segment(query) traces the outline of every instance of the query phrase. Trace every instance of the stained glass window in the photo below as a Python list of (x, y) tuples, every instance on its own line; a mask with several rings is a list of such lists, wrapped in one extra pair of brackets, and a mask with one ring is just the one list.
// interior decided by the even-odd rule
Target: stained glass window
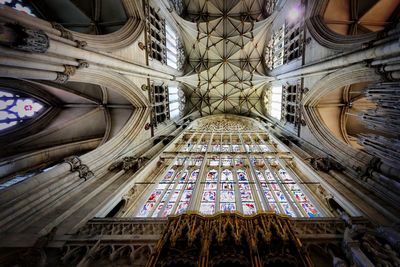
[(26, 180), (31, 177), (40, 173), (44, 173), (49, 171), (54, 168), (58, 166), (59, 163), (57, 162), (52, 164), (47, 167), (43, 168), (43, 167), (38, 169), (32, 170), (26, 173), (17, 175), (13, 177), (5, 182), (0, 183), (0, 190), (2, 190), (12, 186), (16, 184)]
[(32, 8), (26, 1), (18, 0), (0, 0), (0, 4), (4, 4), (13, 8), (17, 10), (25, 13), (29, 15), (37, 17), (36, 16)]
[[(147, 194), (143, 205), (138, 207), (135, 215), (141, 217), (164, 217), (189, 211), (195, 211), (205, 215), (210, 215), (220, 212), (237, 212), (247, 215), (263, 212), (271, 211), (293, 217), (321, 217), (320, 206), (316, 206), (307, 188), (302, 184), (298, 175), (287, 166), (288, 154), (284, 153), (281, 155), (271, 141), (269, 135), (264, 132), (237, 132), (233, 133), (229, 131), (210, 134), (199, 129), (186, 132), (176, 149), (177, 155)], [(221, 128), (210, 127), (211, 131)]]
[(22, 122), (30, 119), (42, 111), (43, 105), (36, 100), (32, 99), (8, 92), (0, 90), (0, 131), (16, 125)]

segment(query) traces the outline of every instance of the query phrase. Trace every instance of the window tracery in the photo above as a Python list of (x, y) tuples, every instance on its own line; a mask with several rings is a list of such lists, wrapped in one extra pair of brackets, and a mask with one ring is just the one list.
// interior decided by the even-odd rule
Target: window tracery
[(9, 128), (25, 121), (31, 119), (42, 111), (44, 107), (39, 101), (13, 93), (0, 90), (0, 131)]
[[(156, 184), (144, 204), (137, 208), (136, 216), (143, 217), (164, 217), (189, 211), (196, 211), (206, 215), (210, 215), (220, 212), (237, 212), (247, 215), (263, 212), (272, 211), (294, 217), (321, 217), (321, 213), (308, 195), (308, 190), (301, 182), (300, 178), (287, 165), (287, 154), (280, 156), (268, 134), (260, 130), (256, 131), (248, 131), (249, 127), (238, 121), (227, 121), (216, 120), (199, 125), (187, 130), (175, 148), (176, 158)], [(236, 129), (235, 133), (231, 129)]]
[(149, 58), (154, 59), (159, 61), (163, 64), (167, 64), (167, 53), (166, 32), (165, 19), (160, 17), (157, 10), (153, 7), (147, 2), (145, 7), (146, 23), (147, 36), (148, 54)]
[(284, 25), (283, 25), (273, 33), (270, 40), (266, 46), (265, 53), (265, 62), (266, 66), (270, 71), (282, 65), (287, 64), (298, 58), (302, 56), (303, 51), (304, 33), (304, 19), (299, 19), (299, 21), (293, 21), (287, 20)]
[(283, 87), (282, 94), (282, 111), (281, 115), (283, 121), (293, 124), (297, 126), (301, 119), (300, 116), (300, 100), (301, 88), (300, 81), (296, 84), (288, 85)]

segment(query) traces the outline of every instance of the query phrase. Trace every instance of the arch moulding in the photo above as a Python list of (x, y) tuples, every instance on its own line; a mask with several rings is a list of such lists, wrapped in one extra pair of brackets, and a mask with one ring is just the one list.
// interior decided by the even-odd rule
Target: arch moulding
[(337, 50), (349, 50), (362, 48), (363, 45), (373, 40), (377, 39), (379, 32), (373, 32), (364, 34), (352, 36), (348, 36), (339, 34), (331, 30), (325, 23), (323, 17), (328, 4), (330, 0), (312, 0), (311, 3), (311, 12), (309, 17), (306, 21), (306, 25), (314, 39), (320, 44), (325, 47), (330, 49)]
[(313, 132), (316, 139), (330, 152), (333, 157), (344, 165), (349, 167), (359, 175), (362, 174), (367, 164), (372, 160), (372, 156), (360, 150), (354, 148), (334, 136), (334, 135), (326, 125), (316, 108), (321, 98), (336, 89), (342, 87), (356, 83), (378, 81), (382, 78), (372, 69), (370, 69), (360, 64), (352, 66), (350, 66), (332, 73), (326, 76), (316, 83), (305, 96), (302, 101), (302, 105), (304, 108), (304, 118), (311, 132)]

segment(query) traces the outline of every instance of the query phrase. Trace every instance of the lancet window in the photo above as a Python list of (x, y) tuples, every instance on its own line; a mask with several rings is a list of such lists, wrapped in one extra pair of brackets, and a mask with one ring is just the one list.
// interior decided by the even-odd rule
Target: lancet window
[(163, 64), (167, 64), (166, 30), (165, 19), (161, 18), (156, 9), (147, 3), (145, 7), (147, 36), (148, 54), (149, 58), (154, 59), (159, 61)]
[(271, 38), (266, 47), (265, 54), (266, 65), (268, 69), (272, 70), (282, 65), (287, 64), (298, 58), (302, 56), (303, 52), (304, 44), (304, 19), (300, 19), (295, 21), (287, 20), (280, 28), (273, 32)]
[(169, 96), (168, 92), (168, 88), (167, 86), (163, 84), (159, 85), (154, 85), (153, 83), (152, 87), (152, 91), (154, 102), (154, 111), (153, 109), (154, 114), (153, 119), (156, 127), (158, 124), (163, 122), (170, 118)]
[(308, 188), (302, 181), (298, 174), (290, 168), (291, 154), (279, 152), (269, 135), (261, 131), (227, 131), (213, 130), (207, 131), (207, 129), (220, 129), (216, 125), (187, 130), (175, 144), (173, 152), (165, 153), (171, 156), (173, 153), (172, 161), (145, 194), (142, 205), (138, 206), (135, 216), (142, 217), (160, 217), (192, 211), (206, 215), (210, 215), (221, 212), (237, 212), (247, 215), (271, 211), (293, 217), (317, 217), (324, 216), (320, 205), (311, 195)]
[(304, 32), (304, 21), (305, 20), (301, 19), (296, 22), (292, 22), (286, 21), (285, 28), (284, 54), (283, 63), (284, 65), (302, 56), (303, 52)]
[(296, 125), (298, 124), (300, 120), (299, 115), (300, 117), (300, 96), (301, 90), (300, 81), (299, 83), (290, 85), (287, 85), (283, 87), (282, 96), (282, 120), (289, 123)]
[(284, 64), (284, 55), (285, 33), (285, 25), (283, 25), (283, 26), (274, 32), (266, 48), (266, 56), (265, 54), (266, 63), (267, 67), (271, 70), (280, 66)]
[(166, 40), (167, 52), (167, 65), (177, 70), (181, 68), (182, 67), (178, 61), (179, 51), (178, 51), (180, 48), (179, 39), (176, 33), (172, 28), (170, 25), (166, 24), (165, 27), (167, 36)]

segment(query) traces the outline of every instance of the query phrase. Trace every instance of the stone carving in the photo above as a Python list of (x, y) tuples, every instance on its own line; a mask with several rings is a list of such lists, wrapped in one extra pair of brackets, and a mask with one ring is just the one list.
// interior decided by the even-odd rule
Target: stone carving
[[(288, 231), (282, 231), (290, 227), (301, 241), (302, 245), (307, 248), (309, 244), (318, 244), (322, 245), (331, 244), (336, 246), (339, 240), (343, 235), (346, 227), (343, 221), (337, 218), (308, 220), (297, 219), (271, 220), (266, 221), (258, 215), (258, 219), (251, 218), (247, 220), (248, 226), (239, 223), (241, 219), (219, 219), (212, 223), (210, 219), (206, 219), (208, 224), (196, 224), (202, 220), (182, 218), (182, 222), (177, 224), (169, 224), (167, 219), (163, 219), (121, 218), (96, 218), (89, 221), (74, 234), (65, 236), (62, 258), (51, 259), (59, 264), (54, 266), (112, 266), (117, 265), (122, 267), (129, 266), (145, 266), (148, 259), (157, 252), (157, 244), (164, 243), (170, 238), (178, 238), (182, 236), (184, 240), (192, 236), (198, 236), (203, 240), (208, 240), (212, 243), (202, 247), (202, 255), (207, 256), (207, 246), (213, 245), (215, 249), (219, 247), (218, 242), (224, 243), (228, 240), (234, 244), (236, 239), (229, 239), (233, 236), (244, 236), (239, 242), (251, 243), (254, 248), (254, 244), (265, 242), (259, 239), (247, 238), (246, 231), (250, 232), (249, 238), (254, 233), (259, 233), (259, 236), (271, 237), (266, 229), (277, 230), (277, 236), (291, 235)], [(331, 256), (335, 267), (346, 266), (339, 253)], [(362, 225), (367, 224), (366, 220), (359, 218), (354, 218), (355, 223)], [(213, 229), (211, 238), (202, 229)], [(142, 189), (136, 188), (129, 191), (134, 194)], [(192, 231), (186, 231), (185, 225), (189, 226)], [(62, 234), (56, 240), (62, 241)], [(55, 254), (47, 253), (47, 258)], [(168, 233), (172, 236), (164, 236), (163, 233)], [(244, 229), (238, 232), (234, 229)], [(256, 222), (263, 221), (264, 225)], [(293, 242), (288, 239), (284, 242)], [(289, 220), (291, 226), (287, 225)], [(193, 244), (197, 243), (196, 239)]]
[(358, 266), (400, 266), (400, 258), (392, 246), (386, 239), (381, 237), (386, 237), (385, 235), (381, 236), (379, 230), (359, 225), (353, 225), (350, 227), (346, 228), (343, 240), (343, 248), (349, 260)]
[(75, 41), (77, 48), (83, 48), (87, 46), (88, 45), (86, 41), (82, 41), (76, 40)]
[(54, 82), (62, 84), (66, 83), (69, 79), (69, 75), (68, 75), (64, 73), (57, 72), (57, 77), (54, 81)]
[(88, 68), (89, 66), (89, 65), (88, 61), (81, 59), (79, 59), (77, 60), (79, 64), (77, 68), (78, 69)]
[(276, 0), (269, 0), (265, 2), (267, 3), (266, 4), (265, 9), (268, 14), (272, 14), (275, 8), (276, 4)]
[(138, 45), (141, 50), (144, 50), (146, 47), (144, 43), (143, 42), (139, 42)]
[(331, 194), (325, 190), (326, 189), (321, 186), (322, 185), (318, 185), (316, 189), (316, 192), (320, 198), (321, 199), (326, 203), (327, 207), (329, 207), (332, 212), (333, 210), (333, 209), (329, 203), (329, 199), (331, 199), (333, 198), (332, 194)]
[(168, 12), (172, 12), (172, 9), (174, 9), (178, 15), (181, 15), (183, 13), (184, 9), (183, 3), (182, 2), (184, 1), (180, 0), (169, 0), (169, 1), (171, 8), (167, 9), (170, 11)]
[(178, 71), (182, 71), (184, 70), (183, 67), (184, 67), (186, 58), (185, 53), (184, 47), (182, 41), (179, 39), (178, 38), (177, 45), (177, 69)]
[(49, 39), (47, 35), (41, 30), (29, 29), (17, 24), (5, 23), (0, 24), (2, 35), (1, 45), (5, 45), (18, 50), (35, 53), (45, 53), (49, 47)]
[(41, 30), (34, 30), (30, 29), (22, 28), (22, 32), (23, 31), (25, 35), (19, 42), (15, 47), (17, 49), (29, 52), (40, 53), (45, 53), (47, 50), (49, 46), (49, 39), (47, 35)]
[(64, 161), (70, 165), (70, 171), (73, 172), (78, 172), (80, 178), (83, 178), (85, 181), (93, 177), (94, 177), (94, 173), (91, 171), (90, 170), (88, 166), (82, 163), (78, 156), (72, 156), (67, 158)]
[(148, 91), (149, 90), (149, 86), (145, 85), (147, 84), (142, 84), (141, 89), (144, 91)]
[[(212, 267), (212, 262), (222, 255), (229, 258), (235, 255), (246, 266), (259, 266), (257, 265), (251, 265), (250, 262), (259, 261), (275, 264), (280, 261), (284, 263), (297, 263), (297, 266), (310, 266), (307, 263), (307, 252), (300, 248), (300, 241), (296, 236), (288, 219), (274, 214), (260, 214), (249, 217), (245, 217), (234, 213), (232, 214), (222, 214), (204, 217), (198, 214), (185, 214), (174, 217), (170, 217), (167, 227), (155, 249), (155, 253), (151, 256), (147, 264), (148, 267), (162, 265), (168, 262), (173, 262), (182, 255), (186, 257), (190, 256), (191, 265), (209, 266), (208, 261)], [(246, 246), (249, 250), (243, 251), (242, 246)], [(280, 240), (273, 243), (273, 246), (271, 240)], [(198, 249), (199, 253), (191, 254)]]
[(203, 131), (225, 131), (229, 132), (242, 131), (249, 131), (254, 130), (252, 127), (241, 122), (237, 121), (223, 120), (216, 120), (211, 122), (207, 122), (199, 126), (202, 130)]
[(342, 165), (334, 160), (328, 157), (323, 157), (325, 158), (320, 157), (322, 158), (312, 158), (310, 159), (310, 163), (313, 168), (318, 171), (321, 171), (328, 172), (333, 169), (334, 170), (339, 170), (339, 171), (344, 169)]
[(51, 22), (52, 27), (57, 30), (60, 31), (61, 35), (61, 37), (66, 39), (71, 40), (73, 41), (73, 37), (71, 32), (67, 30), (60, 24), (55, 22)]
[(131, 170), (136, 171), (142, 167), (143, 165), (148, 159), (144, 157), (134, 157), (128, 156), (130, 157), (124, 157), (121, 159), (116, 161), (109, 166), (108, 170), (112, 171), (116, 169), (121, 170), (127, 171)]
[(74, 75), (76, 72), (76, 67), (74, 66), (68, 65), (64, 65), (64, 71), (63, 73), (68, 76)]
[(81, 159), (80, 161), (79, 157), (75, 156), (72, 156), (65, 159), (66, 164), (67, 162), (70, 166), (70, 170), (72, 171), (78, 168), (81, 164)]

